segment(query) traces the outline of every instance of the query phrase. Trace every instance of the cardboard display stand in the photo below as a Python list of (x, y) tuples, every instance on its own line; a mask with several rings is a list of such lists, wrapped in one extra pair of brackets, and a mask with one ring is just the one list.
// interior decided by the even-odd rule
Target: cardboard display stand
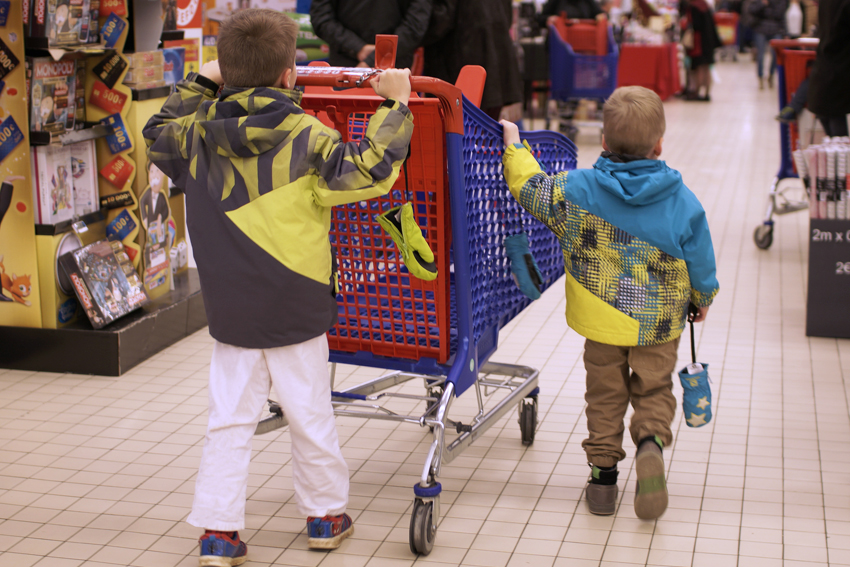
[(3, 83), (0, 93), (0, 282), (0, 325), (13, 325), (23, 327), (40, 327), (42, 323), (39, 280), (36, 249), (31, 182), (28, 116), (26, 93), (25, 58), (22, 22), (21, 2), (11, 2), (4, 26), (0, 28), (0, 79)]
[(809, 235), (809, 265), (806, 336), (850, 338), (850, 220), (841, 220), (811, 219)]

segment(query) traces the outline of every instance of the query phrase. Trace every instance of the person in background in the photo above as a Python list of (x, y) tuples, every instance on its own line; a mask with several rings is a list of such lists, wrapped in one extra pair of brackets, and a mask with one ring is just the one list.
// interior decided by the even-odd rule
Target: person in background
[(480, 108), (497, 121), (503, 107), (522, 101), (522, 79), (520, 75), (517, 52), (510, 34), (512, 18), (512, 0), (434, 0), (433, 11), (425, 38), (424, 74), (454, 84), (464, 65), (480, 65), (486, 70), (487, 76)]
[[(757, 51), (756, 55), (757, 67), (757, 73), (760, 89), (764, 89), (764, 67), (763, 62), (766, 51), (769, 47), (769, 41), (773, 39), (780, 39), (785, 34), (785, 16), (788, 6), (788, 0), (751, 0), (748, 6), (749, 13), (752, 17), (752, 24)], [(768, 76), (768, 87), (773, 88), (773, 78), (776, 67), (776, 53), (771, 49), (771, 64)]]
[(414, 52), (420, 46), (431, 16), (432, 0), (373, 0), (368, 2), (361, 0), (313, 0), (310, 9), (311, 22), (317, 36), (327, 42), (330, 48), (329, 62), (332, 66), (353, 67), (374, 67), (375, 36), (381, 34), (398, 35), (396, 68), (408, 68), (412, 66)]
[(810, 78), (808, 97), (808, 108), (819, 117), (827, 136), (848, 136), (847, 116), (850, 112), (850, 0), (821, 0), (818, 9), (818, 21), (820, 41), (817, 50), (817, 54)]
[(566, 13), (568, 18), (573, 19), (594, 19), (603, 13), (602, 6), (595, 0), (547, 0), (542, 9), (539, 19), (541, 26), (546, 26), (550, 25), (552, 21), (563, 13)]
[(698, 101), (710, 101), (711, 77), (710, 67), (714, 62), (714, 49), (723, 46), (717, 31), (712, 8), (703, 0), (690, 0), (684, 7), (683, 13), (685, 16), (681, 22), (682, 27), (691, 31), (691, 44), (685, 46), (690, 62), (688, 81), (688, 89), (685, 95), (685, 100)]

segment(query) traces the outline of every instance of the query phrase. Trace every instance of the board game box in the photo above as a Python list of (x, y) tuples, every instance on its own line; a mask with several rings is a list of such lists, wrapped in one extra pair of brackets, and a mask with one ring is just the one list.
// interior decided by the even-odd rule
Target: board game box
[(57, 62), (48, 57), (34, 58), (28, 57), (26, 61), (27, 73), (27, 86), (30, 102), (30, 130), (38, 132), (49, 132), (53, 134), (60, 134), (74, 127), (76, 111), (76, 61), (72, 59), (63, 59)]
[(98, 329), (135, 310), (148, 303), (149, 299), (126, 251), (122, 243), (102, 240), (61, 256), (59, 262), (73, 285), (74, 290), (93, 327)]

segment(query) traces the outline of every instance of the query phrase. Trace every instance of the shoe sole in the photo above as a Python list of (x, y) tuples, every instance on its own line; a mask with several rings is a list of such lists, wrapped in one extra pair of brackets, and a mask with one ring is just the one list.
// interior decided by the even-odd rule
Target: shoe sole
[(667, 493), (663, 456), (653, 452), (647, 452), (637, 458), (635, 467), (637, 479), (636, 493), (634, 505), (636, 515), (642, 519), (654, 519), (660, 517), (665, 511), (668, 505), (668, 491)]
[(339, 548), (343, 540), (354, 534), (354, 526), (352, 525), (347, 530), (332, 538), (308, 538), (308, 548), (313, 549), (326, 550)]
[(247, 560), (247, 556), (244, 556), (236, 558), (232, 558), (217, 556), (200, 556), (199, 561), (199, 567), (232, 567), (242, 565)]

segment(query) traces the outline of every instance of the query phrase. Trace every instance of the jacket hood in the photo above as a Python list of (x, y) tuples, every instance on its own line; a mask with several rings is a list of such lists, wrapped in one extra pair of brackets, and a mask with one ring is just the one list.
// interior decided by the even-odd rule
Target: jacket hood
[(667, 198), (677, 192), (683, 185), (680, 173), (668, 167), (664, 161), (648, 159), (640, 159), (623, 162), (616, 161), (602, 155), (593, 166), (596, 178), (603, 190), (630, 205), (639, 206), (650, 204)]
[(241, 89), (224, 87), (221, 97), (198, 111), (206, 116), (195, 123), (203, 139), (221, 155), (231, 158), (250, 158), (264, 153), (280, 145), (289, 137), (305, 114), (299, 105), (301, 98), (301, 92), (268, 87)]

